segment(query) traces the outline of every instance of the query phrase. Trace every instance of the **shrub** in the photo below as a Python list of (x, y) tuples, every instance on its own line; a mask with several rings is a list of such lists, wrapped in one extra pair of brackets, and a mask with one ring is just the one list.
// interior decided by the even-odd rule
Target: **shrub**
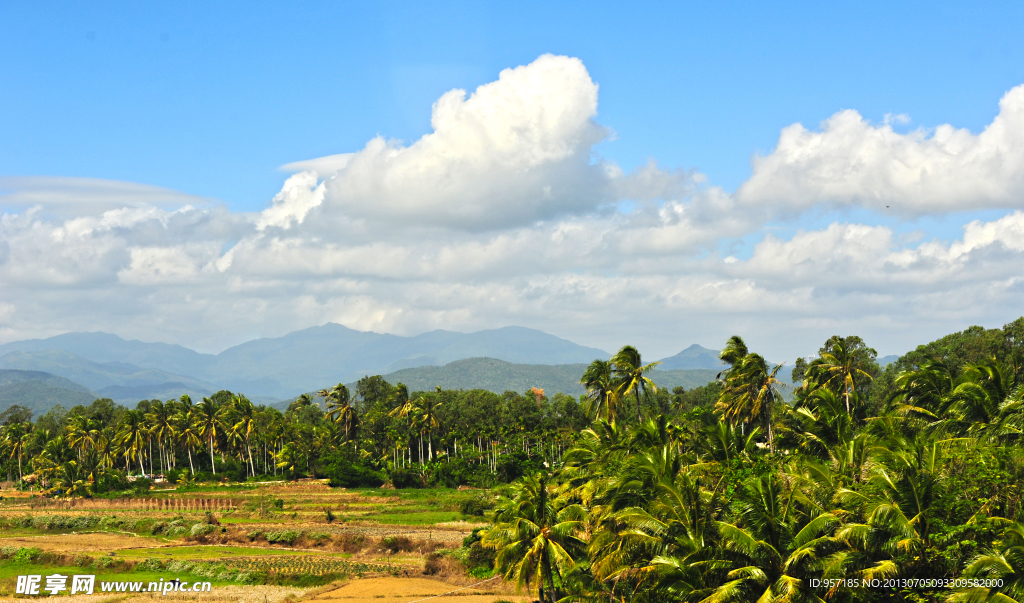
[(490, 528), (486, 527), (478, 527), (473, 529), (470, 535), (466, 536), (463, 540), (462, 545), (464, 548), (468, 548), (472, 546), (475, 542), (480, 542), (482, 539), (481, 533)]
[(163, 568), (163, 564), (161, 560), (156, 558), (151, 558), (139, 563), (135, 568), (148, 571), (161, 571)]
[(477, 495), (462, 502), (460, 506), (460, 510), (464, 515), (477, 516), (483, 517), (487, 511), (494, 508), (495, 504), (493, 499), (489, 496), (485, 495)]
[(424, 566), (424, 575), (430, 575), (445, 576), (460, 575), (464, 573), (465, 567), (459, 560), (450, 556), (437, 553), (431, 553), (427, 555)]
[(13, 555), (12, 559), (14, 562), (29, 563), (33, 563), (37, 561), (42, 553), (41, 549), (33, 547), (29, 548), (21, 548)]
[(482, 546), (481, 542), (475, 542), (469, 548), (469, 552), (466, 558), (466, 563), (470, 569), (484, 568), (488, 570), (493, 569), (496, 555), (496, 551)]
[(385, 481), (384, 475), (360, 463), (338, 456), (328, 457), (328, 461), (325, 467), (325, 473), (328, 477), (330, 487), (337, 487), (354, 488), (361, 487), (378, 487)]
[(410, 469), (395, 469), (389, 472), (388, 477), (393, 486), (400, 489), (415, 488), (422, 488), (426, 486), (421, 475)]
[(204, 536), (216, 530), (217, 528), (216, 526), (206, 523), (197, 523), (191, 527), (190, 534), (192, 537)]
[(382, 548), (392, 553), (401, 552), (408, 552), (414, 550), (415, 546), (409, 538), (404, 536), (387, 536), (381, 540)]
[(264, 533), (264, 536), (268, 542), (273, 544), (280, 543), (285, 543), (290, 546), (301, 536), (301, 532), (290, 530), (283, 530), (279, 531), (272, 531)]

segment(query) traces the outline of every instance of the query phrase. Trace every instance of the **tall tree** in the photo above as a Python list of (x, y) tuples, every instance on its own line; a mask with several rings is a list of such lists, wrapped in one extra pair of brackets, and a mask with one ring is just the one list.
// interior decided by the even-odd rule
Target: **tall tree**
[(613, 370), (618, 386), (622, 392), (632, 392), (636, 398), (637, 417), (638, 423), (642, 422), (641, 407), (642, 396), (652, 392), (656, 394), (657, 388), (653, 381), (645, 375), (651, 371), (661, 362), (643, 364), (640, 352), (635, 347), (627, 345), (620, 349), (611, 361), (614, 366)]
[(507, 580), (514, 580), (518, 586), (537, 584), (539, 601), (555, 603), (556, 598), (556, 577), (561, 581), (561, 571), (574, 565), (574, 554), (581, 551), (584, 543), (578, 536), (586, 514), (578, 504), (559, 505), (552, 496), (545, 475), (526, 478), (515, 486), (511, 497), (503, 501), (494, 513), (495, 526), (483, 533), (482, 545), (497, 550), (495, 565)]
[(761, 423), (765, 428), (768, 438), (770, 450), (774, 451), (774, 439), (773, 416), (776, 403), (784, 398), (779, 390), (782, 384), (776, 376), (782, 365), (771, 368), (763, 357), (758, 354), (749, 352), (740, 338), (733, 336), (727, 345), (723, 357), (731, 366), (719, 376), (724, 375), (723, 386), (715, 409), (726, 420), (734, 424)]
[(616, 418), (618, 402), (621, 398), (621, 392), (615, 385), (615, 381), (613, 377), (613, 365), (611, 361), (596, 359), (588, 367), (579, 381), (586, 387), (589, 404), (588, 413), (593, 417), (600, 417), (603, 413), (606, 420), (612, 421)]
[(196, 422), (199, 433), (207, 439), (208, 448), (211, 462), (211, 472), (216, 475), (215, 459), (214, 455), (215, 445), (218, 435), (217, 431), (221, 426), (221, 416), (220, 409), (215, 401), (209, 398), (204, 397), (202, 401), (196, 408)]
[(806, 386), (812, 389), (826, 387), (843, 396), (847, 413), (851, 414), (851, 397), (857, 390), (859, 385), (870, 382), (878, 372), (878, 366), (875, 360), (877, 353), (874, 349), (867, 347), (860, 338), (855, 336), (848, 337), (832, 336), (819, 352), (819, 357), (811, 362), (806, 369)]

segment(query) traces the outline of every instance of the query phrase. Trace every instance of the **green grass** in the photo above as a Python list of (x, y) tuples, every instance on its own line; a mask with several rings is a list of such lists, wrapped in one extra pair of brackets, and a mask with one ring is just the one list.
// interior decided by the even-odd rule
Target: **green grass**
[(246, 524), (269, 523), (287, 523), (289, 519), (283, 518), (276, 518), (272, 517), (262, 518), (255, 518), (237, 517), (223, 516), (218, 519), (223, 524)]
[(352, 519), (357, 519), (392, 525), (430, 525), (441, 523), (464, 520), (468, 519), (457, 511), (420, 511), (396, 513), (387, 513), (367, 515)]
[(181, 546), (179, 547), (168, 547), (137, 549), (129, 549), (117, 552), (117, 557), (128, 559), (139, 559), (158, 558), (165, 561), (172, 560), (196, 560), (219, 559), (242, 556), (285, 555), (301, 555), (306, 553), (295, 551), (277, 550), (255, 547), (217, 546)]
[[(209, 581), (212, 585), (219, 586), (237, 583), (230, 581), (223, 581), (167, 571), (156, 571), (134, 570), (118, 572), (109, 568), (102, 569), (89, 566), (87, 567), (60, 565), (53, 565), (25, 562), (17, 562), (10, 560), (2, 560), (0, 564), (0, 593), (14, 593), (17, 576), (24, 575), (39, 574), (43, 575), (43, 586), (45, 586), (45, 576), (56, 573), (69, 576), (69, 588), (71, 575), (96, 575), (95, 593), (100, 593), (100, 581), (125, 581), (158, 582), (162, 578), (166, 580), (176, 578), (189, 578), (200, 581)], [(42, 595), (48, 596), (49, 592)]]

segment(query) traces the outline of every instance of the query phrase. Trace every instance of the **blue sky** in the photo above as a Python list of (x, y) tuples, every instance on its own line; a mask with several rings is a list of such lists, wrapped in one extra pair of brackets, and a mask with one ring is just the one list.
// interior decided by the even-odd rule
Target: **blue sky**
[(781, 128), (797, 121), (811, 127), (840, 109), (853, 107), (875, 122), (890, 113), (911, 115), (911, 127), (949, 123), (977, 131), (992, 120), (999, 96), (1024, 80), (1024, 6), (1019, 3), (790, 3), (785, 7), (750, 7), (750, 3), (381, 3), (214, 3), (153, 5), (148, 3), (6, 3), (0, 9), (0, 173), (7, 175), (61, 175), (136, 181), (219, 199), (240, 210), (260, 210), (280, 188), (282, 163), (357, 149), (376, 134), (412, 142), (430, 130), (430, 104), (452, 88), (475, 89), (506, 67), (524, 64), (546, 52), (580, 57), (602, 89), (598, 121), (616, 130), (617, 138), (600, 146), (601, 153), (628, 168), (654, 158), (663, 166), (696, 168), (730, 191), (750, 175), (749, 155), (772, 150)]
[[(1024, 202), (1017, 163), (1024, 138), (1011, 92), (1024, 81), (1024, 6), (1019, 3), (790, 3), (783, 7), (742, 3), (303, 3), (0, 3), (0, 214), (0, 341), (78, 330), (104, 330), (210, 350), (331, 320), (359, 328), (407, 334), (437, 328), (472, 330), (519, 323), (610, 350), (630, 340), (664, 356), (695, 342), (713, 347), (735, 332), (746, 333), (780, 358), (811, 351), (835, 331), (875, 336), (880, 353), (892, 353), (976, 322), (997, 327), (1021, 314), (1020, 258)], [(357, 151), (370, 167), (309, 168), (300, 183), (283, 164)], [(454, 88), (467, 91), (445, 134), (431, 126), (433, 104)], [(571, 123), (505, 141), (564, 100)], [(566, 78), (502, 85), (498, 74), (522, 66)], [(933, 138), (944, 123), (959, 130), (981, 159), (959, 161), (961, 144)], [(481, 143), (467, 136), (484, 114), (512, 128)], [(407, 172), (396, 172), (370, 144), (379, 136), (405, 158)], [(810, 133), (782, 152), (779, 137), (797, 124)], [(621, 317), (625, 299), (649, 317), (638, 322)], [(853, 279), (829, 281), (820, 275), (849, 273), (853, 264), (867, 267)], [(835, 170), (863, 163), (867, 174), (846, 179)], [(473, 105), (474, 91), (494, 84), (498, 93)], [(532, 90), (532, 100), (508, 101), (508, 91)], [(986, 140), (978, 136), (994, 122), (1002, 133)], [(451, 268), (450, 256), (477, 260)], [(442, 200), (429, 187), (451, 187)], [(288, 245), (305, 252), (286, 261)]]

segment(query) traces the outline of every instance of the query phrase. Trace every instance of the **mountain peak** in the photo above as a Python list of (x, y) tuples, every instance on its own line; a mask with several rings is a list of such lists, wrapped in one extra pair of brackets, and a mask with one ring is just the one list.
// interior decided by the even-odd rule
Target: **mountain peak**
[(691, 369), (709, 369), (716, 370), (721, 368), (723, 364), (719, 357), (719, 351), (702, 347), (698, 344), (692, 344), (677, 354), (662, 360), (658, 368), (662, 370)]

